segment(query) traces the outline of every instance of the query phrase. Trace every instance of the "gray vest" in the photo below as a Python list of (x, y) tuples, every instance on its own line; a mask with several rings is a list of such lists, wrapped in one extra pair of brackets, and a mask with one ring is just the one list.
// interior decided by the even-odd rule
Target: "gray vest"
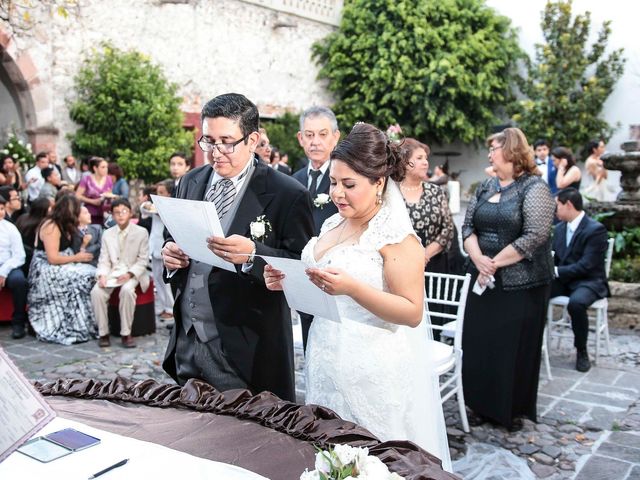
[[(199, 340), (204, 343), (219, 337), (219, 334), (214, 317), (208, 287), (208, 280), (212, 267), (208, 264), (192, 260), (190, 264), (186, 286), (181, 298), (181, 303), (180, 307), (182, 323), (185, 333), (189, 333), (190, 327), (194, 328)], [(222, 228), (226, 235), (250, 181), (255, 167), (252, 158), (244, 183), (236, 195), (231, 208), (221, 221)], [(208, 187), (205, 191), (205, 197), (208, 190)]]

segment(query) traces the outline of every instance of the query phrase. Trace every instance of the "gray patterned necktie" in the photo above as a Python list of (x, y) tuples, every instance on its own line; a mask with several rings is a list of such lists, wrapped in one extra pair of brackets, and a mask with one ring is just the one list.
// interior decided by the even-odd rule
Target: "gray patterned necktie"
[(221, 179), (211, 186), (205, 197), (206, 201), (214, 202), (220, 221), (230, 209), (236, 195), (236, 189), (233, 183), (230, 179)]

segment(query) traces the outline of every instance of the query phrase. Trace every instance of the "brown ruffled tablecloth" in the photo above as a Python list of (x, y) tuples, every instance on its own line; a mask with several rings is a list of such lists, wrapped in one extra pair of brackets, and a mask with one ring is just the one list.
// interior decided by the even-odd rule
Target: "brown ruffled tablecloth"
[(378, 456), (391, 470), (410, 480), (449, 480), (459, 478), (442, 470), (439, 459), (408, 441), (381, 442), (364, 428), (342, 419), (331, 410), (318, 406), (300, 405), (285, 401), (266, 391), (254, 396), (247, 390), (233, 390), (221, 393), (207, 383), (191, 379), (184, 387), (148, 380), (136, 382), (122, 378), (107, 382), (93, 380), (63, 379), (36, 386), (43, 395), (52, 396), (46, 400), (60, 416), (114, 433), (159, 444), (200, 457), (231, 464), (250, 470), (273, 480), (297, 480), (305, 468), (314, 469), (315, 447), (326, 448), (333, 444), (347, 443), (353, 446), (368, 447), (371, 454)]

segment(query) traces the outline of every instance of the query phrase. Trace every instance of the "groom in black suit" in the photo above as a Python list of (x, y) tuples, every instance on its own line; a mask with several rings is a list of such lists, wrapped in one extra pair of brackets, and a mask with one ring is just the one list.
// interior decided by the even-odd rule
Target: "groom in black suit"
[(295, 401), (293, 352), (290, 310), (283, 295), (266, 289), (263, 277), (264, 260), (253, 255), (264, 255), (297, 258), (314, 232), (310, 197), (306, 189), (290, 178), (280, 174), (255, 158), (254, 153), (260, 138), (258, 110), (247, 98), (238, 94), (225, 94), (217, 97), (207, 103), (202, 112), (202, 136), (198, 143), (205, 153), (208, 164), (190, 171), (181, 180), (175, 197), (215, 202), (226, 238), (214, 237), (208, 238), (208, 247), (217, 255), (235, 264), (237, 272), (231, 272), (190, 260), (169, 237), (163, 249), (163, 259), (175, 296), (174, 316), (176, 320), (162, 367), (181, 385), (191, 378), (203, 379), (221, 391), (237, 388), (249, 388), (254, 394), (267, 389), (284, 399)]
[[(299, 181), (309, 192), (314, 203), (313, 209), (314, 235), (318, 237), (322, 225), (325, 220), (337, 212), (337, 208), (329, 198), (330, 181), (329, 176), (329, 162), (330, 154), (337, 144), (340, 137), (336, 118), (334, 113), (326, 107), (314, 106), (303, 112), (300, 118), (300, 130), (297, 134), (298, 141), (303, 149), (308, 160), (308, 164), (293, 174), (293, 178)], [(313, 316), (299, 311), (301, 322), (304, 349), (306, 349), (308, 334)]]
[(571, 317), (572, 328), (574, 333), (574, 344), (577, 350), (576, 370), (583, 372), (590, 370), (590, 363), (587, 351), (588, 321), (587, 308), (595, 301), (610, 295), (605, 269), (605, 257), (607, 249), (608, 239), (606, 228), (600, 223), (588, 217), (583, 210), (581, 194), (575, 188), (568, 188), (558, 192), (556, 199), (558, 219), (562, 221), (555, 227), (553, 246), (555, 253), (555, 278), (552, 285), (551, 297), (562, 295), (569, 296), (568, 311)]

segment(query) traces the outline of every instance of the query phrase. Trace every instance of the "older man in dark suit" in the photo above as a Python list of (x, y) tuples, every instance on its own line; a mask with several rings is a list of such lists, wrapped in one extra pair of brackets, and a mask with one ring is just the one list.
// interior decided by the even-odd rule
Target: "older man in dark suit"
[(266, 389), (287, 400), (295, 401), (293, 351), (290, 310), (282, 293), (267, 291), (263, 277), (264, 260), (254, 255), (264, 255), (297, 258), (314, 232), (310, 197), (306, 189), (289, 177), (276, 172), (263, 162), (256, 160), (254, 153), (260, 139), (258, 109), (247, 98), (238, 94), (225, 94), (217, 97), (207, 103), (202, 112), (202, 136), (199, 142), (208, 163), (187, 173), (180, 181), (175, 197), (215, 202), (226, 238), (211, 237), (207, 245), (217, 255), (235, 264), (237, 272), (230, 272), (189, 259), (169, 237), (162, 251), (164, 264), (171, 279), (175, 297), (174, 315), (176, 322), (172, 332), (163, 367), (181, 385), (191, 378), (203, 379), (221, 391), (237, 388), (249, 388), (254, 394)]
[(583, 210), (581, 194), (575, 188), (568, 188), (558, 192), (556, 199), (558, 219), (562, 221), (555, 227), (553, 245), (555, 253), (555, 278), (553, 282), (551, 296), (565, 295), (569, 297), (568, 311), (571, 317), (572, 328), (574, 333), (574, 344), (577, 350), (576, 370), (583, 372), (590, 370), (590, 362), (587, 351), (588, 323), (587, 309), (595, 301), (610, 295), (605, 270), (605, 257), (607, 249), (608, 237), (606, 229), (602, 224), (588, 217)]
[[(330, 199), (329, 194), (330, 181), (329, 176), (329, 163), (330, 154), (337, 144), (340, 137), (340, 133), (335, 115), (329, 108), (318, 106), (314, 106), (303, 112), (300, 118), (300, 130), (297, 134), (298, 141), (303, 149), (308, 160), (307, 165), (294, 173), (293, 177), (308, 189), (314, 203), (313, 216), (315, 229), (314, 235), (318, 236), (322, 225), (325, 220), (337, 212), (337, 208)], [(314, 316), (300, 312), (303, 341), (305, 351), (309, 330)]]

